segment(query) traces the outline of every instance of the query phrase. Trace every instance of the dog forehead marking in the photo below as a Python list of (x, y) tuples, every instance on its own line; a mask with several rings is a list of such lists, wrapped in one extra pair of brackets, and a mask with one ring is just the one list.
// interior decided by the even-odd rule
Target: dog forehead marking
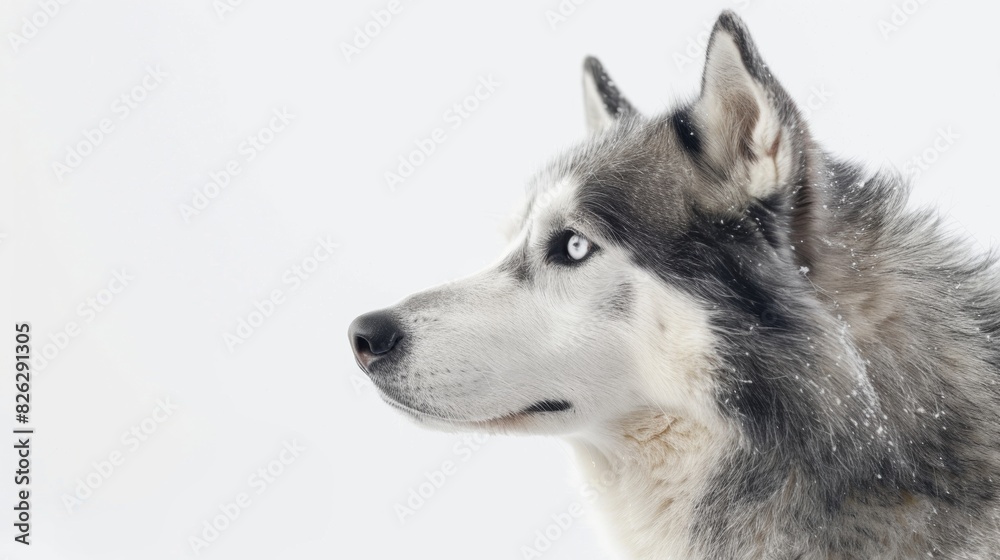
[(579, 181), (571, 175), (566, 175), (539, 182), (540, 187), (536, 190), (525, 224), (530, 226), (565, 218), (571, 209), (573, 200), (578, 189)]

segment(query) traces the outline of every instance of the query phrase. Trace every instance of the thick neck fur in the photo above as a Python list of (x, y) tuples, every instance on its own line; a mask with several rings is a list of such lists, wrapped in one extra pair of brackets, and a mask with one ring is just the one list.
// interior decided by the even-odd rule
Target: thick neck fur
[(736, 434), (720, 426), (709, 427), (687, 419), (668, 416), (658, 411), (647, 410), (637, 412), (616, 423), (600, 436), (572, 440), (579, 466), (589, 488), (594, 491), (599, 509), (610, 532), (608, 536), (627, 558), (698, 558), (696, 543), (691, 539), (690, 522), (695, 516), (695, 508), (706, 492), (713, 467), (725, 458), (725, 448)]

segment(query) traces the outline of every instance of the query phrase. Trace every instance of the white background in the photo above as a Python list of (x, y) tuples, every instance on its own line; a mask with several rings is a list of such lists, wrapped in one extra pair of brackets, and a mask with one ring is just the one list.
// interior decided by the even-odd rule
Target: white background
[[(0, 349), (7, 381), (0, 382), (0, 426), (13, 427), (13, 322), (31, 321), (36, 355), (59, 341), (70, 321), (80, 328), (33, 377), (32, 546), (13, 543), (13, 437), (0, 446), (0, 555), (16, 558), (157, 559), (195, 557), (189, 540), (242, 491), (253, 501), (199, 556), (209, 558), (520, 559), (553, 518), (581, 499), (566, 448), (553, 438), (493, 438), (470, 454), (459, 436), (420, 430), (381, 402), (350, 356), (345, 329), (355, 315), (393, 303), (411, 292), (473, 272), (499, 256), (502, 226), (534, 167), (584, 135), (579, 69), (585, 54), (597, 54), (636, 107), (651, 114), (696, 94), (707, 31), (720, 9), (733, 8), (745, 18), (766, 60), (796, 101), (813, 104), (812, 129), (830, 151), (878, 165), (904, 166), (949, 128), (956, 137), (919, 176), (914, 198), (940, 207), (957, 229), (986, 247), (996, 232), (1000, 62), (995, 29), (1000, 7), (994, 2), (910, 0), (897, 31), (880, 32), (902, 0), (656, 2), (589, 0), (553, 26), (545, 12), (559, 10), (559, 2), (401, 2), (402, 10), (350, 61), (342, 49), (386, 2), (246, 2), (220, 17), (212, 1), (72, 1), (16, 48), (11, 40), (41, 8), (36, 0), (7, 1), (0, 8), (0, 278), (3, 293)], [(606, 559), (590, 520), (578, 520), (542, 554), (552, 559)], [(439, 126), (447, 138), (402, 185), (390, 190), (383, 175)], [(185, 220), (179, 209), (233, 158), (243, 169), (200, 213)], [(224, 339), (275, 288), (286, 298), (244, 343), (230, 351)], [(402, 523), (394, 508), (449, 459), (458, 470)], [(53, 166), (106, 117), (115, 127), (78, 167), (58, 178)], [(260, 155), (247, 162), (238, 147), (283, 107), (294, 117)], [(281, 279), (328, 235), (339, 248), (295, 290)], [(489, 76), (501, 85), (455, 130), (444, 114)], [(277, 459), (285, 441), (305, 448), (260, 495), (247, 478)], [(124, 119), (113, 103), (142, 82), (149, 66), (167, 75)], [(121, 268), (134, 278), (97, 314), (77, 309), (98, 297)], [(144, 421), (155, 428), (134, 452), (120, 437)], [(89, 477), (101, 484), (71, 509), (65, 504)], [(161, 398), (178, 407), (162, 424), (149, 420)], [(117, 450), (124, 461), (106, 478), (94, 468)]]

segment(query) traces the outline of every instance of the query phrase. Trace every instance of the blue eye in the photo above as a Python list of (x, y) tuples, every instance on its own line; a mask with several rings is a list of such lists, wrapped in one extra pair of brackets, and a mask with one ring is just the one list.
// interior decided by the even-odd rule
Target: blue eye
[(588, 256), (590, 249), (590, 244), (588, 239), (578, 234), (574, 234), (567, 242), (567, 253), (569, 257), (576, 261), (579, 261)]
[(552, 263), (566, 265), (575, 265), (587, 259), (598, 248), (588, 238), (583, 235), (571, 230), (566, 230), (553, 236), (549, 244), (547, 260)]

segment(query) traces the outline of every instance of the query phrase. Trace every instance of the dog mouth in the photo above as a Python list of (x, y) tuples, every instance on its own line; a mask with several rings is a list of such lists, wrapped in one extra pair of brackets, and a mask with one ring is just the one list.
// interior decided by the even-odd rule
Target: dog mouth
[(504, 424), (532, 417), (543, 416), (573, 410), (573, 405), (568, 400), (544, 400), (538, 401), (518, 411), (495, 417), (483, 419), (468, 419), (445, 416), (440, 414), (426, 412), (411, 405), (402, 403), (399, 399), (386, 395), (385, 401), (394, 407), (419, 419), (435, 420), (452, 424), (479, 425)]
[(564, 400), (545, 400), (534, 403), (517, 414), (527, 414), (548, 413), (559, 412), (569, 410), (572, 408), (572, 404)]

